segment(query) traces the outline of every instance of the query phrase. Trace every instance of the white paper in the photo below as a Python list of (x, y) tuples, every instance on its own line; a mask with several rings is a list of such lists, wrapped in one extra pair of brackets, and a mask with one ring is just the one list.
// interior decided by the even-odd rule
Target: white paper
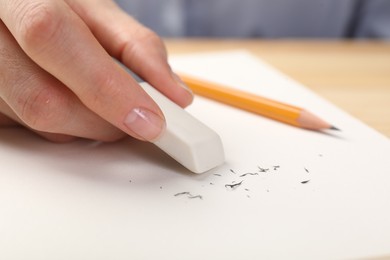
[[(192, 174), (153, 145), (128, 138), (120, 142), (107, 144), (82, 140), (68, 144), (52, 144), (22, 129), (0, 129), (0, 259), (281, 259), (348, 259), (390, 255), (390, 143), (388, 139), (249, 54), (243, 51), (199, 54), (172, 58), (171, 63), (176, 70), (212, 80), (303, 107), (340, 128), (343, 132), (329, 132), (323, 133), (303, 130), (200, 97), (188, 108), (189, 112), (218, 132), (224, 144), (227, 159), (224, 165), (202, 175)], [(233, 191), (224, 185), (241, 182)], [(194, 198), (187, 194), (174, 196), (182, 192), (189, 192)]]

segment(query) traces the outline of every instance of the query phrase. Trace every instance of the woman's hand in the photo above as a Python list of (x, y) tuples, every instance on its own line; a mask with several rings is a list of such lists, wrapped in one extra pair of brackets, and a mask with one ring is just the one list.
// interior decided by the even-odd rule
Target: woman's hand
[(183, 108), (192, 102), (192, 94), (171, 70), (167, 62), (166, 50), (160, 38), (154, 33), (140, 24), (122, 11), (110, 0), (1, 0), (0, 8), (0, 125), (20, 124), (51, 140), (64, 141), (77, 137), (87, 138), (105, 141), (113, 141), (129, 135), (142, 140), (150, 141), (157, 138), (165, 126), (164, 118), (159, 108), (139, 86), (134, 79), (111, 58), (116, 58)]

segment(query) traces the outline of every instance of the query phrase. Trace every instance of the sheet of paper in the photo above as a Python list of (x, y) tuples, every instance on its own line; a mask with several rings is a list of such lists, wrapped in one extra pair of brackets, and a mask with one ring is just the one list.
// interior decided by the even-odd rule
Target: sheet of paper
[(390, 143), (388, 139), (246, 52), (237, 51), (173, 57), (170, 61), (176, 70), (218, 82), (304, 107), (340, 128), (342, 132), (315, 132), (303, 130), (200, 97), (187, 110), (219, 133), (225, 146), (226, 164), (202, 175), (192, 174), (151, 144), (140, 142), (129, 138), (120, 142), (106, 144), (82, 140), (68, 144), (49, 143), (22, 129), (0, 129), (0, 259), (281, 259), (348, 259), (390, 255)]

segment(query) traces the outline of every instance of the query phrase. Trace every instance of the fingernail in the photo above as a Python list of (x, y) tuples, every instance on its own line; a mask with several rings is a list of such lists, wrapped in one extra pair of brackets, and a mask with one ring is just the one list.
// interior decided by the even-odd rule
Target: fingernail
[(193, 93), (191, 89), (185, 84), (177, 74), (173, 73), (172, 72), (173, 76), (173, 77), (177, 84), (187, 91), (193, 98)]
[(147, 141), (152, 141), (158, 138), (162, 131), (165, 127), (165, 122), (163, 118), (147, 109), (143, 108), (134, 108), (127, 116), (124, 123), (130, 130), (143, 139)]

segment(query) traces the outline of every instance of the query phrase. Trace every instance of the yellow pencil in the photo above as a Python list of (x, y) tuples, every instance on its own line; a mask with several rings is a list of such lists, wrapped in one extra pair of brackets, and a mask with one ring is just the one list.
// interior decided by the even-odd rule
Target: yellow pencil
[(186, 75), (180, 74), (181, 79), (190, 87), (193, 92), (202, 96), (216, 100), (220, 102), (252, 112), (282, 122), (295, 126), (311, 130), (321, 130), (325, 129), (340, 130), (309, 112), (301, 108), (249, 93), (197, 78)]

